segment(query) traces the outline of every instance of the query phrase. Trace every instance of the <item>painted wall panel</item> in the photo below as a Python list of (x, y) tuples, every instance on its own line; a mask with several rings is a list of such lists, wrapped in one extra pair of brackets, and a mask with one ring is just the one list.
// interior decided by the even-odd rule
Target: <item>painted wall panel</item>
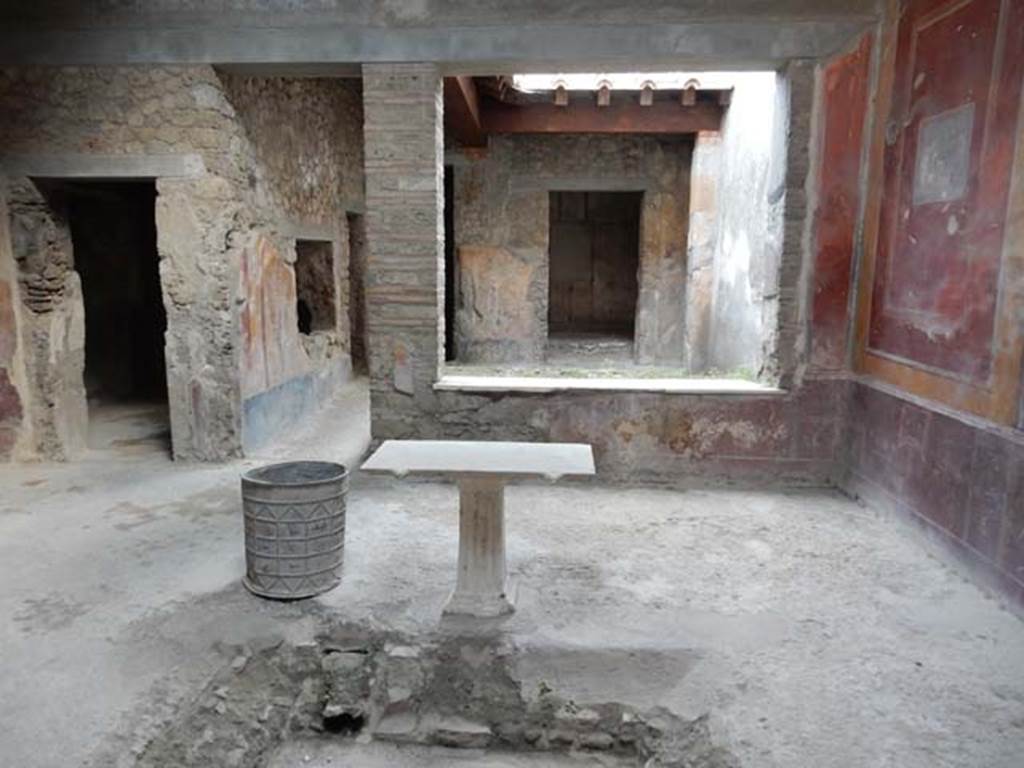
[(987, 385), (993, 366), (993, 346), (1002, 255), (1024, 59), (1024, 14), (1015, 0), (919, 0), (908, 5), (899, 26), (891, 108), (886, 128), (885, 173), (868, 345), (871, 353), (978, 385)]
[(873, 38), (869, 33), (864, 36), (854, 50), (830, 61), (822, 72), (823, 131), (819, 169), (820, 201), (816, 213), (816, 240), (811, 363), (822, 369), (842, 369), (846, 361), (851, 270), (860, 204), (860, 182), (862, 163), (862, 152), (868, 96)]

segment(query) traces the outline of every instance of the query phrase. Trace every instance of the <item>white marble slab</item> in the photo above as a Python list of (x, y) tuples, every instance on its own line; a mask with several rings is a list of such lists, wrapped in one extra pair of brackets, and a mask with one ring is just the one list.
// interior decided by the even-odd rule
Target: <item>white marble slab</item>
[(482, 441), (386, 440), (362, 465), (363, 470), (373, 473), (387, 473), (399, 476), (418, 473), (470, 475), (532, 476), (553, 479), (568, 475), (581, 476), (596, 474), (591, 445), (574, 443), (547, 443)]

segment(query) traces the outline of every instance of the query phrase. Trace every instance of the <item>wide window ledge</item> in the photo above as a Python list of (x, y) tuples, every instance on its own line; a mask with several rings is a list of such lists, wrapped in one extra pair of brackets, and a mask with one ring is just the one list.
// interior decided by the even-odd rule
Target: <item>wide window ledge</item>
[(473, 392), (506, 392), (545, 393), (579, 391), (618, 392), (647, 392), (673, 394), (710, 395), (783, 396), (787, 391), (777, 387), (742, 379), (714, 378), (639, 378), (617, 377), (557, 377), (445, 374), (433, 386), (438, 391)]

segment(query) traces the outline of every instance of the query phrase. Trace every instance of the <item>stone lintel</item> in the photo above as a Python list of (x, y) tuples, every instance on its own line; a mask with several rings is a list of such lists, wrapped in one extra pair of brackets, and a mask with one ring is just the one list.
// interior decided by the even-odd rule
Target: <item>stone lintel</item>
[(36, 178), (78, 179), (109, 179), (195, 178), (205, 174), (205, 165), (201, 156), (197, 154), (142, 154), (41, 153), (37, 154), (0, 154), (0, 172), (6, 175)]

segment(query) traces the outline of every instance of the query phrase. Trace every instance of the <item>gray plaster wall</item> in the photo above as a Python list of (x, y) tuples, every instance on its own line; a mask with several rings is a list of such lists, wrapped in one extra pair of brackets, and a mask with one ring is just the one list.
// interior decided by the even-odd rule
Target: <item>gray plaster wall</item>
[(876, 18), (877, 0), (842, 1), (785, 0), (769, 3), (747, 0), (725, 2), (645, 0), (627, 4), (605, 0), (553, 3), (540, 0), (513, 3), (436, 0), (379, 3), (368, 0), (260, 0), (245, 3), (169, 0), (141, 3), (80, 3), (73, 0), (42, 0), (32, 3), (9, 3), (0, 16), (0, 61), (11, 63), (81, 64), (98, 63), (238, 63), (260, 68), (300, 70), (306, 72), (357, 71), (359, 63), (435, 61), (449, 68), (472, 69), (481, 74), (516, 70), (559, 71), (578, 66), (583, 71), (606, 71), (655, 66), (665, 68), (693, 65), (740, 68), (778, 64), (788, 58), (825, 56), (838, 50)]
[(692, 137), (615, 136), (613, 135), (492, 135), (486, 152), (470, 154), (454, 166), (455, 182), (454, 210), (456, 255), (460, 282), (456, 299), (456, 352), (459, 362), (538, 362), (543, 360), (548, 331), (549, 217), (550, 191), (557, 190), (602, 191), (642, 191), (639, 245), (639, 289), (636, 314), (635, 355), (639, 363), (681, 365), (685, 354), (684, 336), (687, 234)]
[(710, 272), (701, 286), (708, 293), (701, 339), (695, 338), (690, 363), (695, 370), (762, 374), (774, 353), (777, 336), (775, 328), (785, 205), (785, 165), (788, 116), (785, 98), (786, 86), (774, 72), (737, 74), (733, 95), (715, 145), (714, 226), (702, 251), (690, 251), (698, 260), (690, 269), (706, 267), (710, 255)]
[[(157, 177), (156, 219), (162, 290), (168, 325), (165, 340), (173, 450), (178, 459), (220, 460), (243, 451), (244, 399), (320, 368), (347, 365), (347, 311), (340, 311), (335, 342), (319, 345), (320, 359), (301, 348), (295, 323), (288, 324), (287, 310), (255, 334), (245, 322), (247, 307), (258, 296), (243, 267), (258, 259), (274, 261), (281, 291), (271, 297), (294, 295), (294, 233), (296, 219), (346, 245), (344, 210), (351, 200), (358, 206), (362, 195), (361, 104), (357, 84), (333, 80), (264, 80), (217, 72), (208, 66), (190, 67), (27, 68), (0, 70), (0, 168), (7, 191), (13, 259), (22, 308), (17, 335), (27, 370), (20, 398), (26, 403), (21, 455), (65, 458), (80, 450), (85, 419), (81, 401), (81, 334), (71, 246), (65, 218), (42, 197), (32, 178), (43, 176), (101, 178), (149, 174), (153, 168), (178, 168), (178, 174)], [(298, 348), (302, 355), (291, 369), (285, 366), (256, 386), (245, 353), (255, 339), (261, 348)], [(57, 338), (63, 340), (65, 354), (47, 353)], [(33, 295), (52, 297), (48, 304), (33, 306)], [(167, 156), (186, 158), (184, 162), (164, 163)], [(347, 275), (347, 263), (338, 264), (338, 276)], [(339, 245), (337, 258), (343, 262), (348, 251)]]
[(792, 57), (816, 57), (836, 52), (874, 20), (878, 3), (873, 0), (842, 1), (778, 0), (769, 4), (752, 0), (670, 2), (649, 0), (626, 4), (609, 0), (557, 3), (534, 0), (515, 3), (436, 0), (417, 2), (375, 2), (371, 0), (261, 0), (243, 3), (178, 1), (83, 3), (72, 0), (43, 0), (33, 3), (9, 3), (0, 13), (0, 63), (69, 63), (239, 63), (261, 69), (310, 73), (357, 72), (359, 62), (438, 61), (442, 66), (493, 74), (499, 68), (542, 71), (576, 66), (584, 71), (659, 67), (663, 69), (694, 65), (736, 69), (772, 65)]

